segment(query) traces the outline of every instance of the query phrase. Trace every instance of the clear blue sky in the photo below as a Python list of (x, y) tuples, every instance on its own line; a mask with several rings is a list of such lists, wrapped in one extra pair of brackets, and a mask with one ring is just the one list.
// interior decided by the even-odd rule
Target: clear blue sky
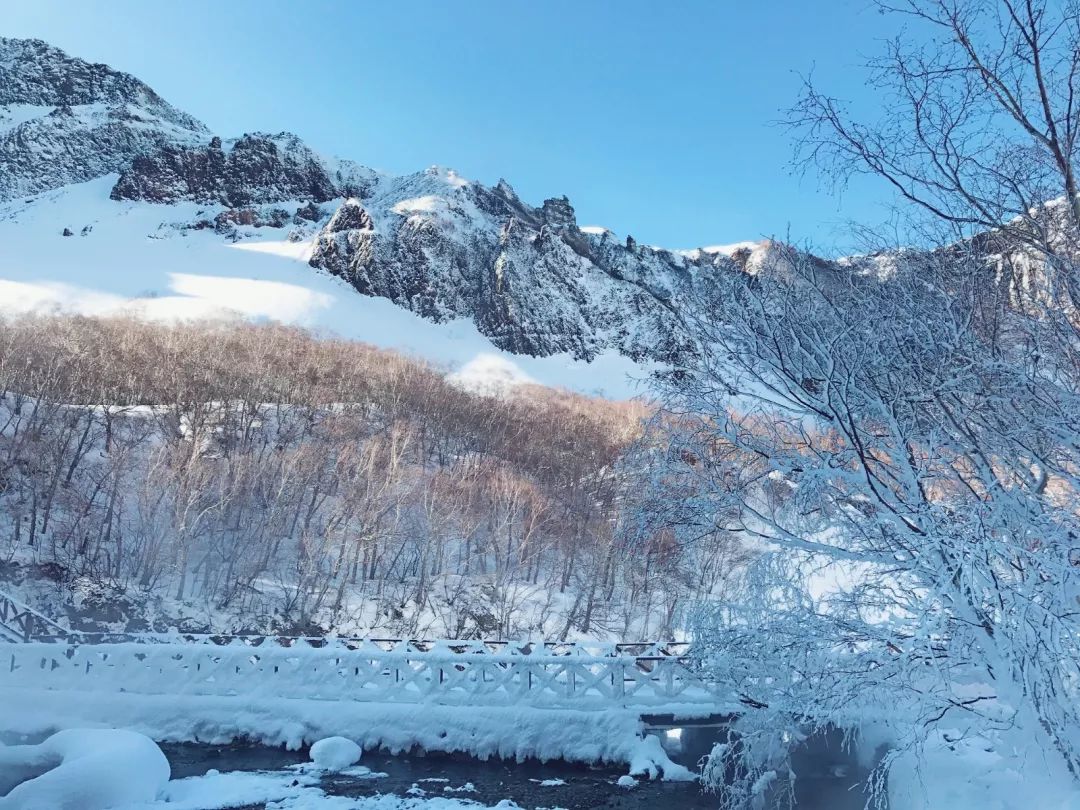
[(255, 130), (296, 132), (318, 149), (393, 172), (411, 172), (438, 163), (485, 183), (507, 178), (528, 202), (566, 193), (576, 207), (580, 224), (603, 225), (647, 243), (684, 248), (790, 233), (826, 248), (840, 240), (838, 225), (847, 218), (880, 221), (887, 192), (875, 184), (862, 182), (837, 199), (812, 177), (800, 179), (789, 174), (790, 136), (773, 122), (796, 95), (800, 73), (810, 70), (836, 94), (869, 105), (858, 65), (889, 31), (890, 22), (869, 8), (869, 0), (708, 0), (668, 3), (640, 0), (526, 2), (522, 0), (415, 0), (394, 2), (249, 0), (162, 2), (115, 0), (105, 3), (35, 0), (4, 5), (0, 34), (43, 38), (75, 55), (133, 73), (225, 137)]

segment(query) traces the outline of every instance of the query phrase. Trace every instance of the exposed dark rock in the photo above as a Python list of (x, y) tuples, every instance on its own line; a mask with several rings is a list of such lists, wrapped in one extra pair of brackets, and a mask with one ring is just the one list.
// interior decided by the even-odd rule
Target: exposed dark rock
[[(154, 91), (134, 77), (99, 64), (89, 64), (39, 40), (0, 39), (0, 200), (18, 198), (125, 169), (135, 157), (166, 145), (194, 141), (208, 134), (200, 122), (163, 101)], [(25, 119), (25, 105), (47, 108)], [(16, 123), (8, 128), (2, 126), (9, 115), (17, 115)]]
[(544, 222), (555, 227), (576, 227), (576, 218), (574, 210), (566, 196), (559, 198), (553, 198), (545, 200), (542, 205), (541, 214)]
[(111, 198), (166, 203), (188, 200), (238, 207), (297, 199), (323, 202), (342, 195), (318, 159), (295, 135), (248, 134), (235, 141), (228, 150), (222, 148), (220, 139), (215, 139), (205, 148), (164, 148), (155, 153), (139, 156), (121, 176), (111, 192)]
[(277, 207), (264, 210), (247, 207), (225, 210), (216, 215), (212, 223), (206, 219), (198, 219), (188, 227), (198, 231), (212, 226), (218, 234), (229, 235), (235, 234), (237, 227), (243, 226), (259, 228), (263, 227), (282, 228), (289, 224), (292, 220), (292, 215), (285, 209)]
[(353, 230), (372, 230), (373, 226), (370, 216), (360, 203), (354, 199), (350, 199), (343, 204), (328, 222), (325, 229), (326, 233), (336, 233)]
[(322, 218), (323, 214), (321, 207), (312, 202), (297, 208), (294, 219), (297, 224), (304, 222), (316, 222)]
[(692, 264), (711, 265), (719, 271), (736, 269), (728, 258), (702, 254), (697, 260), (618, 241), (610, 234), (589, 235), (578, 229), (572, 206), (565, 198), (550, 199), (537, 209), (524, 204), (503, 180), (494, 189), (431, 171), (383, 181), (370, 202), (346, 201), (330, 219), (316, 240), (310, 263), (341, 277), (365, 294), (383, 297), (433, 320), (468, 317), (499, 347), (520, 354), (545, 355), (562, 352), (589, 359), (606, 350), (616, 350), (637, 358), (671, 359), (688, 350), (690, 343), (681, 327), (674, 302), (693, 288)]

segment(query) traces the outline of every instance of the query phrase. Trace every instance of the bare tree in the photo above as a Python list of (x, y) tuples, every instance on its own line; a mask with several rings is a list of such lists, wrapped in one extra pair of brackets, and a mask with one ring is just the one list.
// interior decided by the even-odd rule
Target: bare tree
[[(1076, 164), (1080, 131), (1080, 8), (1072, 0), (876, 0), (875, 6), (907, 23), (902, 33), (886, 43), (885, 54), (867, 64), (868, 81), (880, 100), (881, 116), (872, 122), (852, 117), (849, 105), (821, 89), (810, 78), (787, 118), (798, 132), (797, 163), (815, 166), (842, 183), (858, 172), (882, 178), (899, 196), (953, 229), (955, 238), (1004, 227), (1017, 240), (1041, 248), (1060, 244), (1064, 236), (1073, 246), (1080, 223), (1080, 197)], [(1047, 217), (1046, 203), (1063, 198), (1065, 217)]]
[(355, 342), (315, 337), (299, 328), (225, 321), (154, 324), (133, 319), (44, 316), (0, 320), (0, 530), (5, 558), (57, 566), (68, 580), (127, 591), (140, 601), (166, 593), (207, 626), (299, 632), (340, 631), (519, 636), (561, 632), (636, 633), (671, 628), (674, 609), (695, 586), (685, 575), (692, 551), (645, 537), (640, 546), (622, 538), (627, 472), (616, 462), (639, 433), (648, 405), (613, 403), (536, 387), (505, 397), (483, 396), (452, 386), (438, 368)]

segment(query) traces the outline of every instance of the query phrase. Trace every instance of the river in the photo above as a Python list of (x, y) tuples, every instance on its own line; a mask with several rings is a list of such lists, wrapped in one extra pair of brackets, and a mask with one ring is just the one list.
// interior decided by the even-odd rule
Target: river
[[(718, 800), (702, 790), (696, 782), (639, 781), (632, 789), (617, 784), (626, 767), (605, 765), (595, 766), (562, 762), (480, 760), (461, 754), (412, 752), (397, 756), (378, 751), (367, 751), (360, 763), (381, 776), (337, 774), (323, 775), (319, 787), (331, 796), (358, 797), (385, 794), (420, 796), (453, 796), (491, 805), (508, 798), (525, 810), (556, 807), (568, 810), (596, 810), (620, 808), (624, 810), (715, 810)], [(817, 739), (795, 758), (801, 776), (796, 782), (797, 806), (803, 810), (862, 810), (866, 799), (859, 785), (866, 773), (840, 745), (838, 736)], [(240, 743), (221, 746), (186, 743), (161, 745), (172, 766), (174, 779), (204, 774), (211, 769), (222, 771), (281, 771), (307, 761), (307, 752)], [(703, 724), (694, 726), (650, 728), (650, 732), (660, 734), (672, 759), (693, 768), (721, 733), (719, 724)]]

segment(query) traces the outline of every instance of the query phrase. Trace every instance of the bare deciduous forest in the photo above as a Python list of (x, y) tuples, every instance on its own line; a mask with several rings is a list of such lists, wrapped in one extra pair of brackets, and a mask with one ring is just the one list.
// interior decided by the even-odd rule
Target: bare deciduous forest
[(623, 453), (641, 434), (646, 405), (593, 399), (535, 386), (498, 398), (463, 391), (423, 362), (353, 342), (317, 337), (299, 328), (224, 321), (163, 325), (123, 318), (41, 317), (0, 321), (0, 389), (4, 396), (0, 437), (0, 502), (5, 519), (2, 553), (7, 561), (30, 558), (79, 593), (143, 595), (158, 605), (161, 630), (180, 601), (213, 629), (367, 632), (509, 637), (533, 633), (560, 637), (668, 635), (683, 604), (717, 588), (739, 553), (725, 536), (679, 548), (665, 530), (646, 532), (632, 515), (640, 489)]

